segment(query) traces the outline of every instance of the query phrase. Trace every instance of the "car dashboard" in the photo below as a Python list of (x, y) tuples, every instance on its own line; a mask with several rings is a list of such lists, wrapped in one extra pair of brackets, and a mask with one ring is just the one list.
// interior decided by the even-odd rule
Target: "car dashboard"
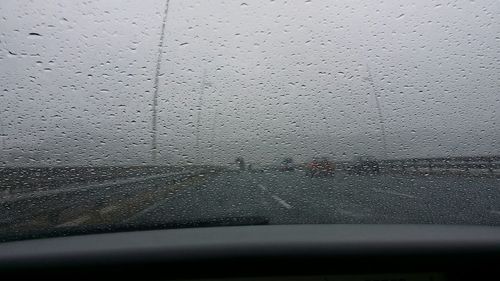
[(434, 225), (261, 225), (257, 226), (232, 226), (120, 232), (7, 242), (0, 244), (0, 273), (5, 277), (24, 277), (60, 279), (72, 278), (154, 280), (328, 280), (388, 280), (479, 280), (487, 277), (491, 280), (499, 280), (500, 242), (500, 228), (484, 226)]

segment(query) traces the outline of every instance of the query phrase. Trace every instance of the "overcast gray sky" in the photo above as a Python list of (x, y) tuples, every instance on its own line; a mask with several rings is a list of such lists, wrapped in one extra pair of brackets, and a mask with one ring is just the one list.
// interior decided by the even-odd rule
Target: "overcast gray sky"
[[(303, 1), (202, 1), (170, 0), (159, 82), (158, 131), (160, 162), (202, 161), (206, 163), (226, 163), (241, 155), (254, 163), (271, 163), (285, 156), (293, 156), (300, 162), (315, 156), (328, 155), (335, 159), (350, 159), (357, 153), (389, 158), (500, 154), (498, 109), (500, 104), (500, 1), (495, 1)], [(146, 163), (150, 160), (151, 132), (151, 110), (156, 61), (165, 1), (0, 1), (0, 108), (2, 160), (6, 164), (128, 164)], [(375, 98), (378, 94), (386, 133), (387, 150), (384, 154)], [(195, 145), (199, 111), (200, 153)], [(201, 90), (204, 73), (206, 85), (203, 95)]]

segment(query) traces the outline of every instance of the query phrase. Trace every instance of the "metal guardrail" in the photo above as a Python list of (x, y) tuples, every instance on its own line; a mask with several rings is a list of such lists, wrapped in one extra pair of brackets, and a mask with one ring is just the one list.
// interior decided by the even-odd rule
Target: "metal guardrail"
[(22, 193), (58, 189), (64, 186), (71, 186), (106, 182), (110, 180), (151, 176), (176, 172), (184, 172), (209, 168), (200, 166), (47, 166), (19, 167), (13, 166), (11, 167), (0, 167), (0, 197), (9, 193)]
[(64, 193), (68, 193), (81, 192), (98, 188), (108, 188), (116, 186), (137, 183), (152, 180), (166, 178), (170, 181), (174, 181), (184, 177), (200, 173), (200, 171), (188, 171), (184, 172), (175, 172), (164, 174), (154, 175), (139, 177), (134, 177), (113, 179), (95, 183), (85, 184), (72, 184), (56, 189), (18, 193), (10, 194), (6, 194), (0, 197), (0, 204), (2, 203), (11, 202), (28, 199), (32, 199)]
[[(458, 157), (413, 158), (382, 160), (375, 160), (376, 164), (381, 173), (405, 173), (428, 174), (449, 174), (469, 176), (487, 176), (500, 177), (500, 156), (497, 155), (493, 156)], [(348, 161), (344, 162), (337, 162), (336, 166), (339, 171), (349, 171), (356, 165), (364, 164), (356, 161)], [(373, 161), (372, 163), (366, 165), (373, 165)]]
[(388, 171), (415, 172), (427, 172), (431, 173), (436, 172), (448, 172), (474, 174), (474, 172), (484, 174), (489, 174), (493, 175), (499, 172), (500, 164), (500, 156), (479, 156), (475, 157), (450, 157), (446, 158), (442, 157), (438, 158), (418, 158), (394, 160), (387, 160), (379, 161), (381, 169)]
[(126, 197), (134, 192), (141, 192), (141, 189), (131, 185), (150, 182), (175, 183), (199, 175), (211, 172), (210, 170), (194, 170), (139, 177), (121, 178), (103, 181), (102, 182), (86, 184), (75, 184), (55, 189), (14, 194), (0, 198), (0, 208), (8, 211), (3, 213), (0, 217), (0, 225), (8, 225), (14, 222), (24, 220), (30, 217), (46, 215), (51, 223), (56, 224), (61, 213), (69, 209), (74, 208), (79, 199), (86, 198), (84, 201), (88, 204), (92, 205), (91, 209), (100, 207), (107, 204), (112, 197)]

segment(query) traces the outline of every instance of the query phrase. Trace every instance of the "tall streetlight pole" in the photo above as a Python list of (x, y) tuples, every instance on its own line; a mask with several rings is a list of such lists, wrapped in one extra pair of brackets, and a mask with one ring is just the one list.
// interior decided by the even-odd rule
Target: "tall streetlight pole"
[(162, 54), (162, 48), (164, 40), (165, 34), (165, 30), (167, 19), (169, 4), (170, 0), (166, 0), (165, 5), (164, 14), (162, 24), (160, 39), (158, 47), (158, 52), (154, 82), (153, 104), (152, 107), (152, 135), (151, 158), (152, 164), (157, 164), (157, 130), (157, 108), (158, 102), (159, 80), (161, 66)]
[(204, 93), (206, 86), (211, 84), (206, 82), (206, 70), (204, 70), (203, 75), (201, 87), (199, 97), (197, 110), (196, 129), (196, 152), (197, 150), (196, 160), (197, 164), (201, 164), (200, 155), (201, 151), (200, 150), (200, 134), (201, 116), (201, 112), (203, 104), (203, 99)]
[(215, 158), (215, 141), (216, 131), (217, 115), (217, 111), (215, 107), (213, 111), (212, 123), (211, 127), (212, 127), (211, 146), (211, 155), (212, 161), (211, 161), (213, 165), (216, 165)]
[(371, 86), (373, 94), (375, 99), (378, 116), (381, 133), (381, 140), (383, 148), (383, 158), (386, 159), (387, 157), (387, 144), (386, 140), (385, 123), (379, 99), (380, 98), (380, 94), (376, 88), (372, 77), (371, 71), (367, 63), (366, 66), (368, 74), (368, 77), (366, 78), (369, 82)]
[(0, 152), (0, 165), (2, 165), (6, 164), (6, 157), (5, 148), (6, 144), (5, 143), (5, 139), (6, 135), (5, 134), (5, 130), (3, 120), (4, 119), (0, 118), (0, 136), (2, 140), (1, 142), (2, 144)]

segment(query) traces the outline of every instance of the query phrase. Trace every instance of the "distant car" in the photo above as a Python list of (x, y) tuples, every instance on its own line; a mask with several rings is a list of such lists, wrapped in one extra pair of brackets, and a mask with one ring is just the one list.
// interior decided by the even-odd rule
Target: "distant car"
[(347, 170), (349, 174), (379, 174), (380, 172), (380, 167), (378, 162), (374, 157), (368, 156), (363, 156), (355, 159), (354, 163), (347, 167)]
[(294, 171), (295, 169), (292, 158), (285, 158), (281, 163), (279, 169), (280, 171), (285, 172), (290, 171)]
[(281, 166), (280, 167), (280, 171), (284, 172), (293, 171), (296, 169), (292, 166), (288, 165), (283, 165)]
[(334, 163), (330, 161), (326, 158), (324, 158), (320, 160), (314, 160), (310, 162), (307, 166), (306, 171), (306, 175), (311, 177), (320, 176), (333, 176), (335, 169), (336, 168)]

